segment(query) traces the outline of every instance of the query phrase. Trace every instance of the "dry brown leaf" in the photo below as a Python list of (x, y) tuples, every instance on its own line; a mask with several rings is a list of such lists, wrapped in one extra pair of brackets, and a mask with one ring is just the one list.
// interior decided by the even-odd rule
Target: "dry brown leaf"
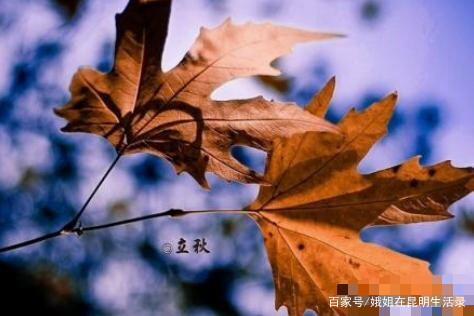
[[(333, 134), (308, 132), (285, 139), (277, 139), (266, 169), (266, 179), (273, 186), (262, 186), (257, 199), (249, 208), (257, 213), (253, 217), (260, 226), (271, 265), (276, 289), (276, 308), (287, 305), (290, 315), (302, 315), (306, 309), (315, 309), (322, 315), (347, 314), (347, 310), (331, 308), (328, 302), (330, 296), (336, 296), (337, 284), (411, 284), (410, 294), (426, 294), (427, 286), (432, 289), (433, 279), (427, 263), (360, 240), (359, 234), (362, 229), (375, 224), (398, 224), (445, 219), (453, 216), (446, 210), (449, 205), (472, 191), (474, 178), (472, 168), (456, 168), (447, 162), (428, 167), (421, 167), (416, 157), (401, 165), (367, 175), (360, 174), (357, 169), (359, 163), (378, 140), (384, 136), (396, 102), (396, 95), (392, 94), (361, 113), (352, 110), (339, 124), (343, 136)], [(321, 100), (310, 104), (318, 104), (310, 110), (321, 115), (326, 112), (329, 100), (323, 96)], [(394, 294), (394, 288), (390, 287), (376, 294)]]
[(336, 80), (333, 76), (328, 82), (321, 90), (320, 92), (316, 94), (307, 106), (306, 110), (315, 115), (319, 117), (324, 118), (328, 110), (334, 93)]
[(290, 52), (294, 44), (331, 38), (337, 35), (311, 32), (268, 24), (253, 24), (235, 25), (229, 19), (214, 29), (202, 28), (198, 38), (179, 64), (168, 72), (162, 72), (161, 60), (167, 32), (171, 0), (131, 0), (123, 13), (117, 16), (117, 36), (114, 68), (106, 74), (87, 68), (80, 69), (75, 75), (71, 84), (71, 100), (63, 108), (56, 110), (57, 114), (69, 121), (62, 131), (93, 133), (104, 137), (110, 141), (121, 154), (147, 152), (167, 159), (173, 164), (178, 172), (187, 171), (204, 187), (209, 187), (205, 178), (205, 171), (213, 172), (227, 180), (246, 182), (261, 182), (261, 176), (239, 163), (230, 153), (230, 147), (237, 144), (250, 146), (269, 151), (274, 137), (287, 137), (294, 133), (308, 130), (317, 131), (338, 131), (334, 126), (322, 119), (311, 115), (295, 105), (268, 101), (260, 97), (244, 100), (215, 101), (209, 97), (218, 87), (236, 78), (258, 75), (278, 75), (279, 71), (270, 65), (273, 60)]

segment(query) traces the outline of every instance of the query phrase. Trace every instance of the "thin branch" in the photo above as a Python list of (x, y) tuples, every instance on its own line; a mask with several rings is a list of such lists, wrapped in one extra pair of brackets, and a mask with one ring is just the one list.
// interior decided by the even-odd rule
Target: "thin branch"
[(180, 217), (193, 214), (195, 215), (200, 214), (242, 214), (257, 213), (253, 211), (237, 210), (208, 210), (188, 211), (184, 211), (180, 209), (171, 209), (164, 212), (150, 214), (148, 215), (137, 217), (99, 225), (83, 227), (77, 227), (71, 231), (78, 234), (88, 231), (99, 230), (116, 226), (120, 226), (136, 222), (143, 221), (160, 217), (170, 216), (171, 217)]
[(72, 232), (76, 228), (80, 218), (95, 195), (110, 173), (118, 162), (122, 155), (126, 147), (125, 147), (117, 153), (117, 155), (110, 165), (89, 196), (85, 202), (81, 207), (72, 219), (61, 229), (55, 232), (49, 233), (36, 238), (15, 244), (6, 247), (0, 248), (0, 253), (1, 253), (24, 247), (57, 237), (63, 234)]
[(168, 216), (172, 217), (176, 217), (183, 216), (189, 213), (179, 209), (171, 209), (164, 212), (155, 213), (143, 216), (117, 221), (99, 225), (89, 226), (83, 227), (79, 226), (71, 230), (71, 233), (75, 233), (79, 235), (85, 232), (89, 231), (105, 229), (110, 227), (126, 225), (127, 224), (151, 219), (156, 218)]
[(76, 227), (80, 218), (90, 203), (97, 192), (108, 176), (118, 162), (121, 157), (123, 153), (124, 149), (121, 150), (121, 151), (117, 153), (117, 155), (104, 174), (95, 187), (85, 202), (80, 209), (72, 219), (64, 226), (62, 230), (67, 231), (72, 229)]
[(120, 226), (132, 223), (166, 216), (175, 217), (180, 217), (193, 214), (259, 214), (255, 211), (245, 210), (204, 210), (186, 211), (179, 209), (169, 209), (171, 210), (132, 218), (98, 225), (82, 227), (81, 225), (76, 225), (71, 228), (65, 227), (55, 232), (46, 234), (42, 236), (15, 244), (1, 248), (0, 249), (0, 253), (7, 252), (12, 250), (21, 248), (63, 235), (74, 234), (79, 236), (88, 231), (101, 230), (116, 226)]
[(16, 249), (25, 247), (34, 244), (50, 239), (57, 237), (61, 235), (61, 231), (57, 231), (52, 233), (51, 233), (29, 240), (15, 244), (6, 247), (0, 248), (0, 253), (7, 252)]

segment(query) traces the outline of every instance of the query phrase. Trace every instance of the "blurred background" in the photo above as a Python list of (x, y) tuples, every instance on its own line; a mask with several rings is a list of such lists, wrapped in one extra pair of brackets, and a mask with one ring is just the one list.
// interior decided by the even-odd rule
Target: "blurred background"
[[(235, 22), (266, 21), (302, 28), (348, 34), (345, 39), (298, 46), (294, 53), (278, 62), (284, 76), (276, 78), (257, 78), (238, 80), (223, 87), (214, 95), (216, 99), (243, 98), (257, 95), (306, 104), (331, 76), (337, 75), (336, 93), (329, 118), (335, 122), (352, 107), (362, 109), (391, 92), (398, 91), (400, 99), (396, 114), (390, 125), (390, 134), (371, 151), (360, 167), (363, 173), (395, 165), (418, 153), (426, 165), (450, 158), (456, 166), (474, 165), (474, 88), (473, 1), (379, 0), (174, 0), (163, 66), (168, 70), (180, 60), (197, 35), (200, 26), (216, 26), (230, 15)], [(182, 219), (160, 219), (86, 234), (81, 237), (68, 236), (0, 255), (0, 301), (3, 308), (55, 315), (286, 315), (285, 308), (275, 313), (273, 282), (262, 239), (256, 225), (244, 215), (201, 215)], [(66, 123), (54, 115), (52, 109), (66, 103), (71, 76), (79, 66), (90, 65), (107, 72), (112, 66), (115, 35), (114, 14), (123, 10), (127, 0), (0, 0), (0, 208), (0, 242), (2, 246), (55, 230), (68, 221), (84, 201), (114, 157), (114, 149), (102, 138), (83, 134), (62, 134), (58, 129)], [(146, 155), (135, 155), (121, 160), (82, 218), (85, 226), (174, 208), (195, 209), (235, 209), (249, 205), (258, 192), (255, 185), (228, 184), (210, 175), (213, 191), (205, 192), (188, 175), (176, 176), (168, 162)], [(457, 218), (446, 222), (373, 229), (363, 232), (363, 238), (430, 262), (432, 270), (457, 284), (474, 283), (472, 268), (474, 261), (474, 199), (472, 195), (451, 207)], [(258, 151), (236, 148), (233, 153), (239, 160), (262, 172), (265, 155)], [(192, 247), (196, 238), (205, 238), (210, 253), (194, 253)], [(175, 254), (180, 238), (187, 240), (188, 254)], [(174, 253), (165, 254), (163, 244), (171, 244)]]

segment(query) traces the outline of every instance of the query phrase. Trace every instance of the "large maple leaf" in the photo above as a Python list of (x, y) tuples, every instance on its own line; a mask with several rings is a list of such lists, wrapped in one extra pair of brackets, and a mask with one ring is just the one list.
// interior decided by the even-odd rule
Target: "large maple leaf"
[(307, 130), (318, 131), (337, 131), (334, 126), (322, 119), (311, 115), (295, 105), (268, 101), (261, 97), (244, 100), (215, 101), (210, 98), (212, 92), (225, 83), (236, 78), (257, 75), (279, 75), (278, 71), (270, 65), (273, 60), (291, 51), (293, 45), (304, 42), (327, 39), (337, 35), (311, 32), (268, 24), (253, 24), (235, 25), (229, 20), (212, 30), (202, 28), (198, 38), (179, 64), (168, 72), (164, 72), (161, 67), (161, 60), (167, 33), (171, 4), (171, 0), (157, 0), (147, 1), (131, 0), (123, 13), (117, 16), (117, 37), (113, 70), (105, 74), (89, 68), (80, 69), (74, 76), (70, 87), (71, 100), (55, 113), (69, 121), (62, 131), (71, 132), (85, 132), (101, 135), (110, 141), (120, 154), (146, 152), (168, 159), (179, 172), (188, 171), (202, 186), (209, 187), (205, 178), (205, 171), (213, 172), (225, 179), (249, 183), (261, 181), (261, 176), (250, 170), (232, 157), (230, 147), (237, 144), (250, 146), (264, 150), (270, 150), (273, 138), (286, 136)]
[[(302, 315), (305, 309), (315, 309), (322, 315), (347, 314), (346, 310), (331, 308), (328, 297), (337, 295), (337, 284), (380, 284), (388, 280), (414, 285), (411, 294), (416, 294), (416, 284), (429, 284), (433, 279), (427, 263), (360, 240), (359, 232), (370, 225), (387, 224), (398, 224), (439, 220), (453, 217), (446, 209), (450, 204), (468, 194), (474, 189), (474, 176), (472, 168), (455, 168), (448, 161), (428, 167), (422, 167), (416, 158), (394, 167), (367, 175), (359, 174), (357, 166), (371, 148), (387, 131), (387, 125), (394, 109), (397, 95), (393, 94), (360, 113), (352, 110), (339, 124), (343, 137), (334, 134), (309, 132), (286, 139), (277, 139), (269, 160), (265, 176), (271, 186), (262, 186), (256, 201), (248, 208), (256, 213), (252, 216), (260, 226), (271, 265), (276, 289), (276, 309), (285, 304), (291, 315)], [(307, 109), (317, 115), (325, 115), (334, 86), (334, 80), (311, 102)]]

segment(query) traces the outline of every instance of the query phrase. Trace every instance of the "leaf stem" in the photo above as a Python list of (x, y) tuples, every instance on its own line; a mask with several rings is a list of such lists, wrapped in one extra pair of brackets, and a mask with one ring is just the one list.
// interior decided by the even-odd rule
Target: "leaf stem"
[(74, 234), (79, 236), (88, 231), (92, 231), (105, 229), (116, 226), (120, 226), (132, 223), (166, 216), (175, 217), (180, 217), (193, 214), (257, 214), (257, 211), (243, 210), (202, 210), (186, 211), (179, 209), (169, 209), (167, 211), (149, 214), (150, 215), (141, 216), (113, 222), (97, 225), (88, 226), (84, 227), (76, 225), (70, 228), (66, 227), (67, 225), (63, 228), (55, 232), (46, 234), (36, 238), (1, 248), (0, 249), (0, 253), (7, 252), (12, 250), (21, 248), (63, 235)]

